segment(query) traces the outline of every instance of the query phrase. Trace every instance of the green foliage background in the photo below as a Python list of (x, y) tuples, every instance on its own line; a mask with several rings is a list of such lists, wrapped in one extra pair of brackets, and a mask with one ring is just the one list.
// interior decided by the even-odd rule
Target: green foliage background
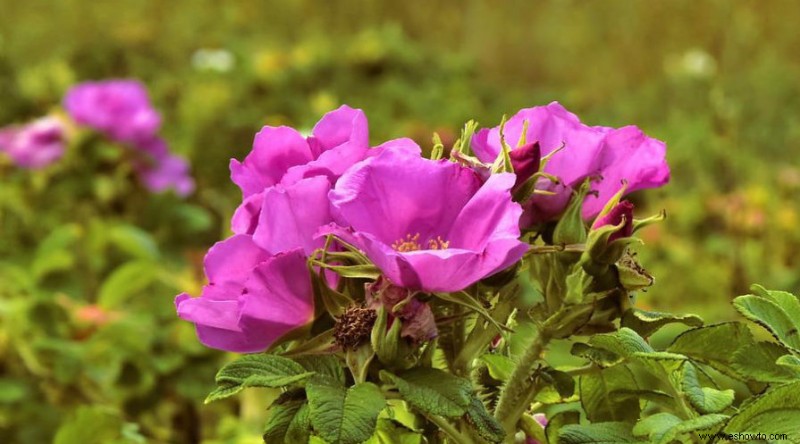
[[(19, 171), (0, 160), (0, 427), (0, 442), (42, 442), (60, 427), (67, 443), (80, 420), (126, 431), (124, 439), (172, 442), (230, 442), (258, 435), (264, 414), (248, 404), (200, 407), (222, 355), (199, 348), (190, 327), (174, 321), (171, 299), (179, 291), (200, 288), (199, 259), (206, 247), (227, 234), (227, 220), (240, 196), (228, 178), (228, 158), (244, 156), (261, 124), (285, 124), (309, 129), (321, 114), (343, 103), (366, 110), (373, 141), (409, 135), (428, 148), (432, 131), (451, 141), (462, 123), (471, 117), (490, 127), (518, 108), (559, 101), (589, 124), (617, 126), (633, 123), (668, 143), (673, 182), (664, 189), (634, 196), (641, 217), (666, 208), (668, 221), (644, 231), (640, 259), (657, 278), (656, 286), (639, 297), (639, 307), (675, 312), (697, 312), (710, 322), (734, 317), (729, 301), (754, 282), (796, 293), (800, 288), (797, 257), (800, 250), (800, 160), (800, 35), (796, 31), (800, 4), (787, 0), (752, 2), (674, 0), (669, 2), (560, 0), (543, 2), (471, 0), (385, 2), (361, 0), (319, 2), (310, 0), (217, 2), (204, 0), (24, 1), (0, 0), (0, 125), (24, 121), (52, 110), (73, 82), (111, 77), (133, 77), (144, 80), (164, 118), (164, 134), (174, 151), (190, 157), (199, 191), (185, 204), (173, 196), (151, 196), (124, 181), (125, 171), (108, 172), (101, 166), (117, 159), (102, 143), (74, 147), (63, 164), (44, 174)], [(98, 304), (121, 318), (99, 327), (87, 327), (76, 312)], [(226, 50), (234, 61), (227, 71), (203, 66), (203, 49)], [(232, 416), (253, 418), (256, 432), (240, 432)]]

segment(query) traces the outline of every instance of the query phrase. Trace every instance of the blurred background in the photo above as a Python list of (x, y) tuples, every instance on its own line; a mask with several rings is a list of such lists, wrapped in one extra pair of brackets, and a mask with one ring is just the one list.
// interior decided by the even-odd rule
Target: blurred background
[(186, 201), (170, 194), (152, 196), (132, 182), (115, 149), (97, 141), (94, 148), (72, 147), (61, 164), (41, 171), (16, 170), (5, 158), (0, 163), (0, 442), (137, 442), (257, 442), (264, 412), (261, 403), (236, 402), (201, 405), (223, 355), (200, 347), (189, 324), (176, 321), (171, 299), (181, 290), (197, 294), (202, 281), (201, 258), (210, 244), (228, 235), (228, 221), (241, 196), (229, 179), (228, 159), (243, 157), (251, 148), (253, 135), (265, 124), (286, 124), (308, 130), (321, 115), (343, 103), (365, 110), (373, 142), (409, 135), (428, 148), (434, 131), (448, 143), (468, 118), (490, 127), (521, 108), (558, 101), (590, 125), (618, 126), (633, 124), (667, 143), (673, 181), (663, 189), (634, 195), (639, 218), (666, 209), (667, 222), (645, 229), (639, 259), (657, 277), (656, 286), (638, 298), (641, 307), (674, 312), (693, 311), (712, 321), (734, 317), (728, 301), (754, 283), (795, 292), (799, 290), (800, 218), (800, 37), (800, 3), (791, 1), (749, 2), (675, 0), (670, 2), (550, 0), (546, 1), (435, 0), (398, 2), (289, 0), (220, 2), (207, 0), (25, 1), (0, 0), (0, 126), (23, 122), (58, 109), (65, 90), (78, 81), (120, 77), (141, 78), (164, 119), (163, 134), (173, 151), (189, 158), (198, 190)]

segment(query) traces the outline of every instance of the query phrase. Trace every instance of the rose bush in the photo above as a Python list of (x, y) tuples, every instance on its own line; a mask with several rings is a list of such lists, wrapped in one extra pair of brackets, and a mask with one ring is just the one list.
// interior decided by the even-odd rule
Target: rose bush
[[(200, 341), (208, 346), (248, 354), (220, 369), (208, 401), (229, 397), (250, 386), (281, 389), (272, 405), (264, 436), (265, 443), (327, 442), (332, 443), (512, 443), (687, 442), (702, 432), (796, 430), (793, 425), (779, 425), (785, 407), (799, 420), (800, 399), (794, 394), (800, 377), (797, 332), (800, 315), (800, 300), (793, 295), (754, 287), (755, 295), (740, 297), (733, 303), (744, 316), (770, 330), (777, 341), (757, 342), (742, 322), (705, 326), (699, 317), (645, 311), (634, 307), (635, 293), (652, 285), (655, 279), (635, 260), (636, 231), (663, 218), (663, 214), (635, 220), (633, 203), (622, 198), (630, 192), (664, 185), (669, 179), (664, 143), (631, 126), (618, 129), (586, 126), (557, 103), (523, 110), (496, 128), (478, 130), (471, 122), (449, 150), (436, 139), (429, 160), (414, 143), (401, 138), (370, 149), (365, 114), (346, 105), (324, 116), (307, 137), (288, 127), (266, 127), (257, 135), (252, 151), (242, 162), (231, 160), (231, 177), (244, 194), (230, 226), (236, 235), (214, 246), (205, 257), (208, 284), (198, 299), (182, 294), (175, 299), (179, 316), (195, 324)], [(655, 349), (647, 340), (663, 327), (675, 323), (690, 326), (665, 349)], [(570, 344), (573, 363), (551, 362), (550, 346), (557, 342)], [(769, 354), (763, 371), (742, 356), (756, 352)], [(533, 299), (522, 297), (525, 285), (536, 295)]]

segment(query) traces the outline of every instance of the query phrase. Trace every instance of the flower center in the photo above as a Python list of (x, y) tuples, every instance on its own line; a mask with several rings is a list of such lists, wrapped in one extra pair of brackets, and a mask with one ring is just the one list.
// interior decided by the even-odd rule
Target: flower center
[[(401, 238), (392, 243), (392, 248), (397, 251), (402, 252), (418, 251), (423, 249), (423, 245), (419, 242), (420, 234), (417, 233), (413, 235), (407, 234), (405, 238)], [(432, 250), (443, 250), (449, 248), (449, 241), (442, 240), (441, 236), (438, 236), (434, 239), (429, 239), (427, 243), (427, 249)]]

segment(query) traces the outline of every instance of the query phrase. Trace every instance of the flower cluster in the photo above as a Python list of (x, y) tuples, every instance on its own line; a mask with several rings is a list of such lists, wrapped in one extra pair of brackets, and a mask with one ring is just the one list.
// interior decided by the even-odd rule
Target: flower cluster
[(64, 106), (70, 116), (77, 124), (91, 128), (103, 134), (111, 140), (130, 147), (138, 154), (136, 168), (143, 184), (152, 191), (161, 192), (171, 188), (179, 195), (184, 196), (192, 193), (195, 185), (189, 173), (189, 165), (184, 159), (169, 152), (166, 143), (157, 135), (161, 125), (161, 116), (151, 105), (145, 87), (140, 82), (132, 80), (107, 80), (78, 84), (69, 90), (64, 99)]
[[(581, 206), (584, 217), (596, 215), (607, 202), (617, 203), (624, 178), (630, 190), (662, 185), (668, 177), (663, 143), (647, 137), (633, 126), (619, 129), (586, 126), (556, 103), (547, 106), (522, 110), (501, 128), (480, 130), (471, 140), (462, 140), (463, 146), (471, 144), (479, 162), (423, 158), (419, 146), (409, 139), (395, 139), (370, 148), (367, 119), (362, 111), (344, 106), (323, 116), (307, 137), (292, 128), (265, 126), (255, 137), (253, 148), (243, 161), (230, 160), (231, 179), (242, 190), (243, 200), (230, 221), (234, 236), (215, 245), (206, 256), (205, 269), (209, 283), (197, 299), (183, 293), (175, 299), (179, 316), (196, 324), (200, 340), (208, 346), (236, 352), (263, 351), (315, 319), (315, 297), (311, 277), (317, 273), (326, 285), (342, 288), (342, 277), (320, 270), (313, 258), (321, 249), (354, 251), (379, 272), (378, 282), (368, 283), (364, 306), (375, 309), (383, 305), (405, 324), (404, 338), (429, 340), (437, 334), (433, 314), (419, 296), (459, 292), (520, 262), (531, 246), (521, 239), (523, 229), (559, 216), (584, 180), (592, 179), (593, 192)], [(632, 206), (624, 201), (596, 222), (595, 227), (613, 224), (613, 239), (631, 234)], [(535, 187), (548, 192), (517, 203), (514, 193), (528, 180), (538, 180)], [(489, 171), (496, 164), (508, 140), (518, 147), (508, 152), (513, 172)], [(539, 175), (541, 163), (547, 175)]]
[[(663, 142), (647, 136), (636, 126), (628, 126), (618, 129), (599, 126), (587, 126), (557, 102), (548, 105), (523, 109), (510, 118), (503, 127), (480, 130), (472, 140), (472, 147), (477, 157), (484, 162), (493, 162), (501, 152), (505, 143), (512, 148), (510, 153), (513, 159), (516, 153), (522, 153), (537, 144), (542, 156), (550, 156), (542, 171), (559, 179), (555, 181), (543, 177), (538, 180), (537, 188), (552, 193), (535, 195), (525, 203), (525, 214), (521, 223), (525, 228), (556, 219), (564, 212), (574, 190), (586, 179), (591, 179), (592, 189), (583, 202), (582, 215), (587, 219), (597, 215), (613, 195), (621, 189), (623, 180), (627, 182), (627, 191), (631, 192), (642, 189), (660, 187), (668, 182), (670, 173), (665, 157), (666, 146)], [(527, 172), (525, 176), (530, 177), (532, 172)]]
[[(63, 104), (71, 121), (78, 125), (96, 130), (112, 141), (131, 148), (134, 153), (135, 168), (143, 185), (153, 192), (162, 192), (172, 188), (180, 197), (193, 193), (195, 183), (189, 172), (189, 165), (185, 159), (170, 152), (165, 141), (158, 134), (161, 124), (161, 118), (150, 102), (144, 85), (135, 80), (107, 80), (103, 81), (81, 83), (71, 88), (65, 96)], [(69, 122), (60, 116), (48, 116), (23, 125), (0, 128), (0, 151), (5, 152), (18, 167), (31, 169), (41, 169), (57, 161), (63, 156), (70, 139)]]

